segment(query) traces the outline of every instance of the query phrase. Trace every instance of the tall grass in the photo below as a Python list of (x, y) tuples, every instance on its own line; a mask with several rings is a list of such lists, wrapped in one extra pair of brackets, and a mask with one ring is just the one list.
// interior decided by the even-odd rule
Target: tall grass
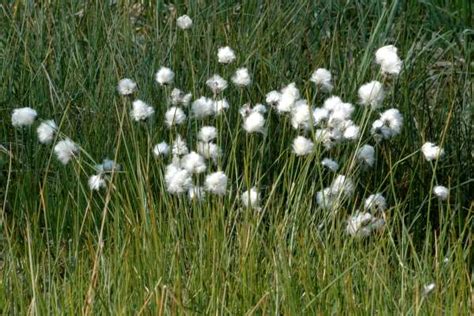
[[(72, 314), (78, 312), (100, 314), (469, 314), (472, 310), (473, 163), (471, 5), (469, 1), (438, 2), (320, 1), (177, 1), (172, 9), (161, 2), (96, 2), (14, 1), (0, 5), (0, 114), (1, 129), (0, 173), (1, 211), (0, 262), (0, 314)], [(349, 143), (328, 151), (318, 147), (312, 156), (296, 158), (291, 151), (291, 142), (296, 135), (289, 123), (270, 112), (267, 117), (267, 134), (245, 135), (237, 109), (243, 104), (263, 102), (265, 93), (295, 81), (304, 97), (320, 107), (326, 97), (307, 80), (316, 67), (329, 68), (335, 77), (334, 94), (356, 105), (358, 86), (380, 76), (372, 55), (383, 44), (396, 44), (404, 61), (403, 74), (391, 83), (386, 103), (397, 107), (406, 119), (401, 135), (377, 146), (377, 163), (371, 171), (351, 170), (348, 163), (342, 169), (356, 180), (356, 195), (334, 215), (317, 208), (315, 194), (335, 178), (318, 163), (325, 155), (347, 163), (357, 146)], [(216, 122), (191, 120), (176, 130), (164, 128), (163, 120), (170, 90), (158, 87), (152, 78), (155, 71), (164, 64), (177, 72), (174, 85), (197, 96), (210, 94), (204, 82), (215, 72), (229, 79), (237, 65), (249, 67), (254, 84), (242, 90), (230, 87), (223, 93), (232, 106), (217, 123), (223, 156), (218, 165), (229, 177), (228, 195), (221, 197), (210, 196), (201, 203), (167, 194), (163, 174), (167, 161), (153, 158), (151, 147), (162, 140), (171, 141), (179, 132), (195, 145), (198, 127)], [(54, 158), (51, 146), (38, 145), (34, 128), (13, 129), (9, 118), (14, 107), (33, 106), (43, 118), (55, 118), (62, 135), (70, 137), (82, 147), (81, 155), (66, 167)], [(386, 229), (366, 239), (352, 238), (345, 233), (347, 216), (359, 209), (365, 197), (379, 191), (387, 198)], [(137, 97), (155, 106), (155, 120), (140, 125), (129, 118), (130, 100), (117, 95), (116, 84), (123, 76), (135, 79), (139, 86)], [(95, 164), (108, 157), (122, 165), (105, 191), (91, 192), (86, 184)], [(443, 160), (430, 165), (418, 150), (426, 140), (442, 145), (447, 153)], [(257, 184), (262, 194), (262, 212), (241, 206), (239, 194)], [(233, 67), (217, 64), (216, 49), (229, 44), (238, 54)], [(437, 182), (451, 188), (450, 199), (440, 202), (430, 193)], [(185, 32), (176, 28), (176, 17), (185, 13), (193, 18), (194, 26)], [(370, 124), (378, 115), (358, 109), (353, 120)], [(437, 286), (431, 295), (423, 295), (423, 287), (433, 281)]]

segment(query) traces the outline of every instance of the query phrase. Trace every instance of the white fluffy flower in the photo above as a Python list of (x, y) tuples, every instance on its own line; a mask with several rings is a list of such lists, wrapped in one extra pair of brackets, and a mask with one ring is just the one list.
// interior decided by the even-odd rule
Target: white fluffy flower
[(188, 154), (184, 155), (181, 159), (181, 166), (189, 172), (192, 173), (201, 173), (205, 171), (206, 169), (206, 164), (204, 158), (204, 157), (193, 151)]
[(214, 101), (213, 104), (214, 105), (213, 110), (215, 115), (218, 115), (222, 113), (229, 108), (229, 104), (227, 100), (225, 98), (223, 99)]
[(187, 107), (191, 101), (192, 95), (191, 93), (185, 94), (184, 92), (177, 88), (174, 88), (171, 93), (170, 98), (171, 104), (176, 106), (177, 105), (181, 104), (182, 105), (185, 107)]
[(198, 139), (204, 142), (209, 142), (213, 140), (217, 137), (217, 130), (215, 127), (211, 126), (205, 126), (201, 128), (198, 134)]
[(153, 149), (153, 153), (155, 157), (166, 156), (168, 155), (170, 150), (169, 146), (166, 142), (162, 142), (160, 143), (155, 145)]
[(232, 82), (236, 85), (240, 87), (244, 87), (250, 85), (251, 81), (251, 79), (247, 68), (239, 68), (237, 70), (232, 78)]
[(330, 188), (331, 188), (331, 192), (336, 196), (345, 197), (349, 197), (354, 193), (355, 187), (353, 181), (349, 178), (343, 175), (338, 175), (333, 181)]
[(365, 84), (360, 87), (358, 91), (359, 98), (362, 105), (370, 106), (374, 109), (380, 108), (384, 99), (385, 94), (381, 83), (377, 81), (372, 81)]
[(228, 46), (224, 47), (222, 47), (218, 49), (218, 53), (217, 54), (218, 58), (218, 62), (224, 64), (228, 64), (233, 62), (236, 58), (234, 51)]
[(228, 85), (226, 80), (217, 74), (214, 74), (213, 76), (206, 81), (207, 86), (209, 87), (214, 94), (217, 94), (221, 92), (226, 89)]
[(155, 75), (155, 80), (161, 85), (165, 85), (171, 83), (173, 80), (175, 75), (173, 71), (169, 68), (165, 67), (161, 67), (157, 72)]
[(205, 197), (205, 193), (204, 188), (203, 188), (199, 186), (191, 186), (188, 191), (188, 196), (190, 200), (195, 200), (202, 201)]
[(321, 161), (321, 165), (322, 165), (327, 168), (334, 172), (336, 172), (339, 167), (339, 164), (335, 161), (331, 159), (327, 158), (325, 158)]
[(241, 197), (241, 201), (244, 206), (258, 210), (260, 207), (260, 197), (259, 193), (255, 187), (250, 188), (252, 189), (246, 191), (242, 193)]
[(281, 96), (278, 102), (277, 106), (277, 110), (280, 114), (282, 113), (286, 113), (291, 112), (292, 109), (295, 103), (299, 98), (300, 97), (300, 93), (296, 86), (294, 82), (289, 84), (281, 90)]
[(320, 69), (315, 70), (312, 75), (310, 79), (310, 81), (314, 82), (316, 85), (321, 87), (323, 91), (331, 92), (333, 88), (333, 86), (331, 82), (331, 78), (332, 78), (331, 74), (328, 70), (323, 68), (318, 68)]
[(135, 100), (132, 104), (132, 110), (130, 114), (135, 121), (140, 121), (145, 120), (152, 116), (154, 113), (154, 108), (150, 106), (144, 102), (140, 100)]
[(449, 194), (449, 190), (447, 187), (439, 185), (438, 185), (433, 188), (433, 193), (441, 200), (445, 200), (448, 198)]
[(341, 136), (346, 140), (357, 140), (359, 137), (360, 130), (359, 126), (355, 125), (352, 120), (347, 120), (343, 122), (341, 131), (343, 135)]
[(387, 74), (393, 75), (397, 75), (401, 72), (402, 62), (397, 53), (397, 49), (394, 45), (389, 45), (380, 48), (377, 50), (375, 55), (376, 59), (376, 63), (381, 66), (381, 72)]
[(390, 109), (381, 114), (380, 119), (377, 120), (372, 124), (371, 133), (377, 141), (384, 139), (388, 139), (399, 134), (403, 125), (403, 118), (400, 112), (396, 109)]
[(192, 19), (187, 15), (183, 15), (177, 18), (177, 26), (182, 29), (185, 30), (191, 28), (193, 23)]
[(375, 160), (375, 150), (373, 146), (366, 144), (359, 148), (357, 153), (357, 157), (358, 161), (359, 161), (370, 167), (374, 166)]
[(357, 213), (350, 217), (347, 222), (346, 232), (350, 235), (356, 237), (366, 237), (370, 235), (373, 231), (381, 229), (385, 223), (383, 219), (376, 218), (369, 213)]
[(387, 207), (386, 200), (381, 193), (377, 193), (369, 196), (365, 201), (364, 205), (364, 209), (367, 211), (374, 211), (383, 212), (385, 211)]
[(172, 194), (178, 194), (182, 193), (187, 192), (192, 185), (192, 179), (190, 174), (187, 170), (183, 169), (178, 166), (174, 164), (171, 164), (166, 167), (165, 174), (165, 181), (166, 187), (168, 192)]
[(137, 89), (137, 83), (132, 80), (128, 78), (124, 78), (119, 81), (117, 88), (119, 94), (124, 95), (129, 95), (134, 93)]
[(223, 172), (219, 171), (210, 174), (206, 176), (205, 181), (205, 189), (210, 192), (217, 195), (225, 195), (227, 186), (227, 182), (228, 178), (227, 177)]
[(72, 141), (68, 138), (64, 140), (60, 141), (55, 145), (54, 150), (58, 160), (63, 164), (66, 165), (73, 157), (79, 153), (79, 147)]
[(173, 155), (177, 156), (181, 156), (187, 154), (189, 151), (186, 143), (179, 134), (177, 136), (174, 141), (172, 147), (172, 151)]
[(55, 133), (57, 129), (57, 127), (56, 123), (52, 120), (46, 120), (48, 121), (44, 121), (38, 126), (37, 131), (37, 135), (40, 142), (40, 143), (44, 144), (48, 144), (52, 142), (54, 138)]
[(211, 159), (215, 162), (217, 162), (218, 158), (221, 156), (222, 152), (220, 148), (214, 143), (210, 142), (204, 142), (200, 141), (202, 142), (198, 142), (197, 147), (196, 149), (198, 153), (207, 159)]
[(271, 106), (276, 106), (280, 100), (281, 96), (281, 93), (277, 91), (273, 90), (266, 94), (266, 103)]
[(32, 125), (35, 120), (37, 116), (37, 111), (29, 107), (22, 107), (24, 108), (20, 108), (14, 109), (11, 117), (12, 125), (15, 127), (19, 127), (28, 126)]
[(215, 108), (214, 101), (211, 99), (204, 97), (200, 97), (199, 99), (195, 100), (192, 104), (191, 109), (194, 116), (194, 117), (199, 119), (202, 118), (213, 115), (214, 113)]
[(315, 108), (313, 112), (313, 120), (314, 126), (320, 125), (323, 122), (329, 119), (329, 112), (327, 109), (323, 108)]
[(243, 123), (243, 127), (247, 133), (256, 133), (258, 132), (263, 133), (264, 123), (265, 125), (265, 120), (263, 116), (260, 112), (254, 111), (253, 111), (245, 118)]
[(293, 151), (297, 156), (302, 156), (310, 154), (313, 151), (314, 145), (312, 141), (302, 136), (297, 136), (294, 140), (292, 145)]
[(326, 188), (321, 191), (318, 191), (316, 195), (316, 200), (318, 205), (323, 209), (328, 210), (335, 209), (335, 208), (338, 204), (337, 197), (332, 193), (331, 188)]
[(170, 107), (165, 114), (165, 122), (168, 127), (172, 127), (174, 125), (180, 125), (184, 123), (186, 119), (186, 116), (184, 112), (181, 108), (177, 107)]
[(90, 190), (95, 191), (97, 191), (101, 189), (101, 188), (105, 188), (106, 184), (105, 180), (103, 179), (101, 175), (94, 175), (89, 178), (88, 183)]
[(426, 142), (422, 147), (421, 149), (426, 160), (430, 161), (438, 159), (443, 156), (445, 152), (444, 149), (437, 146), (433, 143), (429, 142)]
[(305, 100), (298, 100), (295, 104), (291, 111), (291, 123), (293, 128), (296, 129), (302, 129), (307, 130), (310, 128), (311, 124), (311, 111), (310, 107)]

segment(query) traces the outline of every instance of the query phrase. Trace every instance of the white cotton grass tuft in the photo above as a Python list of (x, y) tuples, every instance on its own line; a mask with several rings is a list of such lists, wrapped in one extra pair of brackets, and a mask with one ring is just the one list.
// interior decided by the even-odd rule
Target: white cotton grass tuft
[(338, 175), (333, 181), (330, 187), (331, 191), (331, 192), (334, 196), (346, 198), (350, 197), (354, 193), (355, 187), (353, 181), (348, 177), (344, 175)]
[(205, 181), (205, 190), (213, 194), (220, 195), (224, 195), (226, 194), (228, 177), (221, 171), (217, 171), (206, 176)]
[(226, 80), (219, 75), (218, 74), (214, 74), (213, 76), (206, 81), (207, 86), (208, 86), (215, 95), (221, 92), (227, 88), (228, 84)]
[(381, 193), (377, 193), (369, 196), (365, 201), (364, 205), (364, 209), (367, 211), (378, 212), (382, 213), (387, 209), (387, 205), (386, 200)]
[(218, 49), (218, 53), (217, 54), (218, 58), (218, 62), (224, 64), (229, 64), (235, 61), (236, 57), (233, 49), (228, 46), (224, 47), (222, 47)]
[(79, 149), (78, 145), (68, 138), (65, 139), (61, 141), (60, 141), (55, 145), (54, 150), (58, 160), (63, 164), (65, 165), (74, 157), (79, 153)]
[(396, 109), (392, 108), (392, 109), (387, 110), (380, 115), (380, 118), (373, 122), (371, 129), (371, 133), (376, 141), (380, 141), (384, 139), (389, 139), (399, 134), (403, 125), (403, 118), (400, 112)]
[(151, 117), (154, 113), (154, 108), (150, 106), (146, 103), (141, 100), (134, 100), (132, 104), (132, 109), (130, 113), (131, 117), (136, 121), (143, 121)]
[(242, 193), (241, 197), (241, 201), (244, 206), (245, 207), (252, 208), (256, 210), (260, 210), (260, 195), (258, 191), (255, 187), (250, 188), (252, 189), (246, 191)]
[(188, 171), (189, 173), (194, 174), (198, 174), (203, 172), (206, 171), (206, 164), (203, 156), (193, 151), (191, 151), (191, 152), (183, 156), (180, 161), (181, 165), (181, 167)]
[(215, 107), (214, 102), (212, 99), (204, 97), (200, 97), (200, 98), (194, 101), (191, 106), (191, 110), (194, 117), (198, 119), (202, 119), (209, 116), (213, 115), (215, 112)]
[(153, 155), (157, 158), (164, 156), (167, 156), (169, 153), (170, 149), (169, 145), (165, 142), (161, 142), (161, 143), (156, 144), (153, 149)]
[(191, 186), (188, 190), (188, 198), (192, 201), (200, 201), (204, 200), (205, 196), (206, 196), (204, 188), (200, 186)]
[(217, 130), (215, 127), (211, 126), (203, 126), (199, 131), (198, 135), (198, 139), (201, 141), (205, 142), (209, 142), (213, 140), (217, 137)]
[(313, 114), (313, 122), (314, 126), (316, 126), (320, 125), (324, 122), (328, 120), (329, 116), (329, 112), (327, 109), (323, 108), (315, 108), (313, 111), (312, 116)]
[(57, 126), (55, 122), (52, 120), (47, 120), (43, 122), (38, 126), (37, 130), (37, 134), (39, 142), (43, 144), (49, 144), (53, 141), (55, 134), (57, 130)]
[(248, 133), (262, 133), (264, 132), (264, 128), (265, 120), (263, 116), (260, 112), (256, 111), (252, 111), (249, 115), (244, 118), (243, 126), (244, 130)]
[(177, 18), (177, 26), (181, 29), (185, 30), (191, 28), (193, 23), (192, 19), (187, 15), (183, 15)]
[(170, 84), (173, 80), (175, 76), (174, 72), (169, 68), (167, 67), (162, 67), (156, 72), (155, 77), (156, 82), (163, 86), (164, 85)]
[(385, 225), (385, 221), (383, 219), (375, 217), (369, 213), (365, 212), (365, 213), (358, 212), (354, 215), (349, 217), (347, 222), (346, 231), (350, 236), (357, 237), (366, 237), (370, 235), (374, 231), (380, 230)]
[(364, 145), (358, 149), (357, 154), (357, 160), (363, 164), (368, 167), (372, 167), (374, 165), (375, 161), (375, 150), (373, 146), (366, 144)]
[(221, 156), (222, 152), (218, 145), (214, 143), (210, 142), (205, 142), (201, 141), (197, 143), (196, 151), (206, 159), (211, 159), (212, 161), (216, 163)]
[(106, 183), (103, 177), (99, 174), (100, 175), (94, 175), (89, 178), (88, 183), (90, 190), (94, 191), (98, 191), (102, 188), (104, 188), (106, 187)]
[(304, 156), (309, 154), (313, 151), (314, 145), (314, 143), (309, 139), (303, 136), (297, 136), (294, 140), (292, 146), (293, 152), (298, 156)]
[(294, 82), (293, 82), (282, 88), (280, 97), (278, 103), (276, 107), (278, 113), (280, 114), (292, 112), (291, 111), (295, 103), (299, 98), (300, 97), (300, 93)]
[(177, 135), (172, 145), (172, 154), (175, 156), (182, 156), (188, 154), (189, 150), (186, 143), (182, 138), (180, 135)]
[(165, 124), (169, 127), (171, 127), (175, 125), (180, 125), (184, 123), (186, 119), (186, 115), (182, 109), (178, 107), (171, 107), (166, 111), (165, 116)]
[(33, 124), (37, 116), (37, 111), (29, 107), (24, 107), (22, 108), (18, 108), (13, 110), (11, 118), (12, 125), (15, 127), (22, 127), (29, 126)]
[(322, 68), (320, 68), (315, 70), (311, 76), (310, 81), (311, 81), (317, 85), (315, 86), (321, 87), (322, 91), (331, 92), (333, 88), (333, 86), (331, 82), (332, 76), (328, 69)]
[(177, 88), (174, 88), (171, 93), (170, 96), (170, 100), (171, 104), (175, 106), (180, 105), (187, 107), (189, 104), (192, 98), (192, 94), (190, 93), (185, 93), (181, 90)]
[(380, 108), (383, 102), (385, 94), (383, 86), (380, 82), (376, 81), (372, 81), (363, 85), (359, 88), (358, 93), (360, 101), (359, 102), (363, 105), (368, 106), (371, 105), (372, 109), (376, 109)]
[(277, 105), (281, 98), (282, 94), (279, 92), (275, 90), (273, 90), (266, 94), (266, 99), (265, 99), (267, 104), (273, 107)]
[(173, 163), (166, 167), (165, 174), (165, 183), (167, 191), (172, 194), (179, 194), (187, 192), (192, 185), (192, 179), (191, 175), (188, 171)]
[(380, 48), (376, 51), (375, 55), (376, 59), (376, 63), (381, 66), (381, 72), (385, 74), (392, 75), (397, 75), (400, 73), (402, 66), (402, 62), (397, 53), (397, 48), (392, 45), (388, 45)]
[(239, 87), (243, 87), (247, 86), (251, 84), (251, 78), (247, 68), (238, 68), (235, 73), (232, 77), (232, 81), (235, 85)]
[(132, 80), (128, 78), (123, 78), (125, 79), (121, 79), (118, 83), (117, 90), (119, 93), (119, 94), (124, 96), (133, 94), (137, 89), (137, 83)]
[(311, 125), (311, 113), (312, 111), (310, 107), (305, 100), (297, 100), (291, 110), (291, 123), (293, 128), (296, 129), (301, 129), (306, 130), (310, 129)]
[(217, 100), (213, 101), (213, 113), (214, 115), (218, 115), (222, 113), (229, 108), (229, 104), (227, 100), (224, 98), (225, 99)]
[(321, 161), (321, 165), (325, 167), (334, 172), (338, 171), (339, 165), (336, 161), (329, 158), (325, 158)]
[(434, 283), (430, 283), (428, 284), (423, 286), (423, 295), (426, 296), (430, 294), (435, 290), (436, 286), (436, 284)]
[(444, 149), (430, 142), (426, 142), (426, 143), (422, 145), (421, 149), (424, 156), (427, 161), (431, 161), (436, 160), (442, 157), (445, 153)]
[(447, 200), (447, 199), (449, 195), (449, 190), (447, 187), (440, 185), (438, 185), (434, 187), (433, 190), (434, 195), (440, 199), (441, 200)]
[(95, 165), (95, 170), (100, 173), (110, 173), (116, 171), (120, 171), (121, 167), (121, 165), (117, 163), (113, 160), (106, 158), (106, 160), (105, 158), (101, 164), (99, 164)]

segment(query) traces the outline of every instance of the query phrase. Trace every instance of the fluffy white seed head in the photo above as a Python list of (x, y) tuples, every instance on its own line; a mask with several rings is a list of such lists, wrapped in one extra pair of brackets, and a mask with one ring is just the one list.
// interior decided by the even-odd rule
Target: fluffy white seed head
[(172, 194), (179, 194), (187, 192), (192, 185), (192, 178), (190, 173), (186, 170), (181, 168), (175, 164), (171, 164), (166, 167), (165, 174), (165, 182), (167, 191)]
[(372, 81), (365, 84), (360, 87), (358, 91), (359, 98), (362, 105), (368, 106), (371, 105), (372, 109), (376, 109), (380, 108), (383, 102), (385, 94), (383, 87), (381, 83), (377, 81)]
[(331, 92), (333, 88), (333, 86), (331, 82), (332, 77), (330, 72), (326, 69), (322, 68), (318, 68), (320, 69), (315, 70), (311, 76), (310, 81), (314, 82), (317, 86), (321, 87), (322, 90), (327, 92)]
[(171, 93), (170, 97), (170, 101), (172, 105), (176, 106), (178, 105), (182, 105), (185, 107), (187, 107), (191, 101), (192, 95), (191, 93), (186, 94), (181, 90), (177, 88), (174, 88)]
[(291, 123), (293, 128), (296, 129), (300, 129), (307, 130), (310, 128), (311, 124), (311, 109), (310, 107), (305, 100), (298, 100), (294, 105), (291, 111)]
[(137, 89), (137, 83), (132, 80), (128, 78), (124, 78), (119, 81), (117, 88), (119, 94), (124, 95), (129, 95), (134, 93)]
[(39, 142), (43, 144), (48, 144), (52, 142), (54, 138), (57, 128), (57, 127), (56, 123), (52, 120), (46, 120), (48, 121), (44, 121), (38, 126), (37, 130), (37, 134)]
[(226, 80), (217, 74), (214, 74), (213, 76), (206, 81), (207, 86), (209, 87), (214, 94), (217, 94), (221, 92), (227, 88), (228, 84)]
[(263, 116), (260, 112), (253, 111), (244, 119), (243, 126), (243, 127), (247, 133), (263, 133), (264, 128), (265, 120)]
[(246, 207), (256, 209), (260, 209), (260, 195), (258, 191), (255, 187), (250, 188), (252, 189), (246, 191), (242, 193), (241, 197), (241, 201), (245, 208)]
[(277, 91), (273, 90), (266, 94), (266, 103), (271, 106), (276, 106), (280, 100), (281, 96), (281, 93)]
[(28, 126), (32, 125), (35, 120), (37, 116), (37, 111), (29, 107), (24, 107), (22, 108), (18, 108), (13, 110), (11, 118), (12, 124), (15, 127), (21, 127)]
[(349, 218), (347, 222), (346, 231), (348, 234), (354, 237), (366, 237), (370, 235), (373, 231), (380, 230), (385, 224), (384, 220), (373, 216), (369, 212), (361, 213), (359, 212)]
[(251, 78), (247, 68), (239, 68), (235, 73), (232, 78), (232, 82), (237, 86), (240, 87), (244, 87), (250, 85), (251, 81)]
[(343, 175), (338, 175), (333, 181), (330, 188), (331, 188), (331, 192), (336, 196), (343, 197), (349, 197), (354, 193), (355, 187), (353, 181), (349, 178)]
[(277, 105), (277, 110), (279, 114), (291, 112), (292, 109), (295, 103), (299, 98), (300, 97), (300, 93), (294, 82), (289, 84), (281, 90), (281, 96)]
[(170, 68), (166, 67), (161, 67), (157, 72), (155, 75), (155, 79), (160, 85), (164, 85), (169, 84), (173, 81), (175, 75), (173, 71)]
[(297, 156), (302, 156), (310, 154), (313, 150), (314, 146), (313, 142), (309, 139), (304, 137), (305, 136), (297, 136), (294, 140), (292, 145), (293, 151)]
[(358, 149), (357, 156), (358, 161), (369, 167), (373, 166), (375, 162), (375, 150), (373, 146), (366, 144), (364, 145)]
[(338, 171), (339, 165), (336, 161), (329, 158), (325, 158), (321, 161), (321, 165), (325, 167), (334, 172)]
[(99, 173), (109, 173), (115, 171), (119, 171), (121, 168), (120, 164), (117, 164), (114, 160), (106, 159), (108, 158), (104, 159), (102, 163), (100, 164), (95, 165), (95, 170)]
[(169, 145), (165, 142), (161, 142), (161, 143), (155, 145), (153, 149), (153, 153), (156, 158), (162, 157), (163, 156), (167, 156), (169, 153), (170, 149)]
[(327, 109), (323, 108), (315, 108), (313, 112), (313, 120), (314, 126), (316, 126), (320, 125), (325, 121), (327, 121), (329, 117), (329, 113)]
[(206, 164), (204, 158), (204, 157), (193, 151), (183, 156), (180, 161), (182, 168), (186, 169), (189, 173), (196, 173), (196, 174), (204, 172), (206, 169)]
[(151, 117), (154, 113), (155, 112), (153, 108), (144, 102), (140, 100), (135, 100), (132, 104), (132, 110), (130, 114), (135, 121), (142, 121), (147, 119)]
[(337, 197), (332, 193), (331, 188), (325, 188), (321, 191), (318, 191), (316, 195), (316, 199), (317, 203), (322, 209), (327, 210), (333, 210), (338, 206), (338, 202)]
[(187, 15), (183, 15), (177, 18), (177, 26), (182, 29), (185, 30), (191, 28), (193, 23), (192, 19)]
[(227, 100), (225, 98), (223, 99), (214, 101), (213, 104), (213, 110), (215, 115), (218, 115), (222, 113), (229, 108), (229, 104)]
[(389, 109), (381, 114), (380, 119), (373, 122), (371, 129), (371, 133), (377, 141), (381, 141), (383, 139), (389, 139), (399, 134), (403, 125), (403, 118), (400, 112), (396, 109)]
[(186, 116), (184, 112), (181, 108), (172, 106), (174, 107), (169, 108), (165, 114), (165, 123), (168, 127), (172, 127), (174, 125), (180, 125), (184, 123), (186, 119)]
[(401, 72), (402, 62), (397, 53), (397, 49), (394, 45), (389, 45), (380, 48), (377, 50), (375, 55), (376, 59), (376, 63), (381, 66), (381, 72), (385, 74), (393, 75), (397, 75)]
[(181, 156), (186, 155), (189, 151), (186, 143), (179, 134), (177, 136), (174, 141), (172, 147), (172, 154), (175, 156)]
[(215, 143), (209, 142), (204, 142), (200, 141), (202, 142), (198, 142), (196, 150), (198, 153), (207, 159), (212, 159), (213, 162), (217, 162), (217, 161), (222, 154), (222, 152), (220, 148)]
[(377, 193), (371, 195), (366, 199), (364, 204), (364, 208), (366, 211), (379, 212), (383, 213), (387, 208), (386, 200), (381, 193)]
[(426, 160), (429, 161), (437, 160), (443, 156), (445, 152), (444, 149), (430, 142), (425, 142), (427, 143), (423, 144), (421, 149)]
[(433, 193), (441, 200), (445, 200), (448, 198), (449, 194), (449, 190), (447, 187), (440, 185), (438, 185), (433, 188)]
[(205, 190), (213, 194), (220, 195), (226, 195), (227, 183), (228, 178), (227, 177), (223, 172), (219, 171), (210, 174), (206, 176), (205, 181)]
[(88, 183), (90, 190), (94, 191), (98, 191), (102, 188), (104, 188), (106, 187), (106, 183), (101, 174), (98, 175), (94, 175), (89, 178)]
[(211, 126), (205, 126), (201, 128), (198, 134), (198, 139), (201, 141), (205, 142), (209, 142), (213, 140), (217, 137), (217, 130), (215, 127)]
[(192, 104), (191, 109), (194, 117), (198, 119), (201, 119), (210, 116), (214, 114), (215, 107), (214, 102), (213, 100), (205, 97), (200, 97), (199, 99), (195, 100)]
[(54, 150), (58, 160), (63, 164), (65, 165), (75, 156), (79, 153), (79, 147), (72, 141), (68, 138), (64, 140), (60, 141), (55, 145)]
[(224, 64), (229, 64), (235, 61), (236, 57), (234, 51), (228, 46), (224, 47), (222, 47), (218, 49), (218, 53), (217, 54), (218, 58), (218, 62)]

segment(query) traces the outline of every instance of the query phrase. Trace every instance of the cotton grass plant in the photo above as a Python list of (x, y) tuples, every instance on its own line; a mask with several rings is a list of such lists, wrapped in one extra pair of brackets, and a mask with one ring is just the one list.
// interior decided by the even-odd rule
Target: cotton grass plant
[[(409, 14), (420, 15), (427, 9), (420, 3), (405, 11), (400, 3), (344, 6), (303, 1), (258, 5), (250, 0), (238, 5), (231, 3), (164, 6), (95, 3), (83, 8), (79, 4), (35, 6), (4, 5), (6, 37), (0, 41), (5, 49), (2, 73), (2, 100), (10, 100), (2, 116), (4, 141), (1, 145), (2, 210), (0, 310), (4, 313), (178, 314), (372, 314), (468, 314), (471, 301), (471, 244), (472, 216), (469, 127), (465, 119), (467, 95), (456, 94), (470, 84), (467, 78), (469, 58), (462, 33), (441, 32), (430, 40), (417, 33), (421, 24)], [(449, 56), (456, 71), (434, 65)], [(41, 41), (45, 27), (54, 41)], [(432, 32), (430, 23), (422, 21), (423, 32)], [(36, 43), (34, 51), (27, 43)]]

